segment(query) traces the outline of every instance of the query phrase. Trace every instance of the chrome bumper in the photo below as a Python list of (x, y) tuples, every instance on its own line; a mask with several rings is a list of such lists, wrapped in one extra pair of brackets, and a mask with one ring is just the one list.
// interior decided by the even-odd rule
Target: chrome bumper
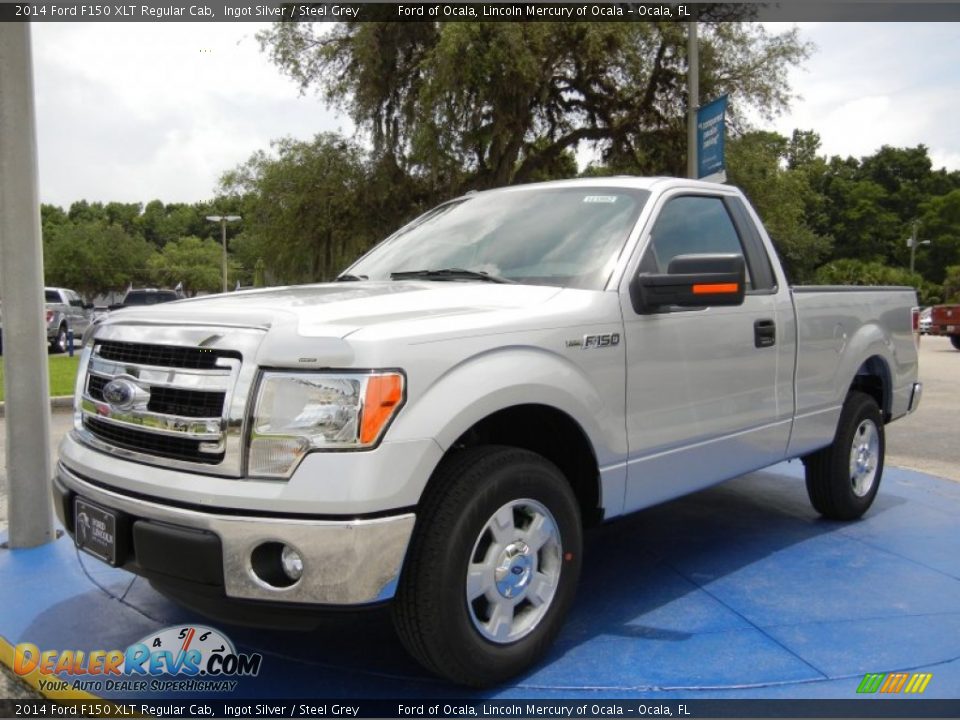
[(918, 407), (922, 399), (923, 385), (921, 382), (915, 382), (913, 385), (907, 412), (910, 413), (914, 412)]
[[(393, 596), (416, 516), (411, 513), (369, 520), (327, 521), (220, 514), (179, 508), (131, 497), (93, 485), (78, 476), (61, 463), (57, 467), (57, 480), (63, 487), (105, 508), (121, 511), (131, 516), (214, 533), (220, 538), (223, 550), (224, 593), (230, 598), (290, 603), (333, 605), (362, 605), (389, 599)], [(265, 582), (255, 574), (251, 561), (252, 552), (263, 543), (283, 543), (296, 549), (303, 559), (303, 575), (298, 581), (287, 587), (276, 587)]]

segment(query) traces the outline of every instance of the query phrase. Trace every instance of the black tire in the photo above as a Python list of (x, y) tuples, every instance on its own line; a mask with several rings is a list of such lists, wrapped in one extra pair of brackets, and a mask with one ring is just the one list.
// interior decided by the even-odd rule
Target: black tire
[(951, 335), (950, 338), (951, 343), (955, 349), (960, 350), (960, 335)]
[(871, 506), (879, 488), (884, 464), (885, 444), (884, 427), (880, 411), (874, 398), (862, 392), (850, 391), (844, 404), (833, 444), (804, 458), (806, 470), (806, 487), (813, 507), (826, 518), (836, 520), (853, 520), (861, 517)]
[(50, 351), (54, 353), (64, 353), (67, 349), (67, 329), (65, 325), (61, 324), (56, 335), (53, 340), (50, 341)]
[[(541, 657), (555, 638), (573, 601), (581, 567), (582, 535), (579, 506), (566, 478), (552, 463), (532, 452), (511, 447), (483, 446), (455, 452), (439, 465), (418, 511), (418, 519), (393, 607), (394, 625), (406, 649), (427, 669), (454, 682), (475, 687), (489, 687), (522, 673)], [(496, 567), (496, 571), (482, 577), (500, 578), (471, 602), (468, 598), (468, 567)], [(531, 550), (535, 542), (522, 535), (535, 524), (547, 528), (551, 518), (557, 531), (538, 551)], [(533, 603), (526, 595), (534, 593), (534, 586), (552, 589), (550, 599)], [(495, 529), (504, 537), (525, 538), (504, 544), (495, 540), (492, 522), (513, 518)], [(509, 629), (492, 616), (511, 603), (518, 603), (509, 612)], [(539, 585), (541, 579), (555, 573), (555, 583)], [(502, 637), (490, 639), (491, 628), (501, 631)], [(515, 640), (507, 636), (506, 630), (517, 633)]]

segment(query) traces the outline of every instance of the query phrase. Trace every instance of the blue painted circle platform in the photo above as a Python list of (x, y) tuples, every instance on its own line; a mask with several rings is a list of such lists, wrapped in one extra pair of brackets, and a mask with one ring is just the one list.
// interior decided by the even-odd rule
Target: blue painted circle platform
[(878, 499), (863, 521), (838, 524), (820, 519), (808, 504), (799, 462), (773, 467), (589, 531), (583, 573), (575, 608), (547, 659), (513, 684), (475, 694), (427, 675), (400, 647), (386, 610), (332, 615), (312, 633), (256, 630), (229, 626), (182, 610), (154, 592), (146, 582), (76, 552), (68, 536), (36, 550), (0, 551), (0, 635), (11, 644), (30, 642), (42, 649), (120, 649), (161, 628), (189, 621), (211, 625), (225, 632), (242, 651), (263, 653), (261, 675), (242, 680), (242, 697), (631, 698), (854, 698), (863, 674), (900, 671), (932, 673), (924, 698), (960, 698), (960, 484), (910, 471), (887, 467)]

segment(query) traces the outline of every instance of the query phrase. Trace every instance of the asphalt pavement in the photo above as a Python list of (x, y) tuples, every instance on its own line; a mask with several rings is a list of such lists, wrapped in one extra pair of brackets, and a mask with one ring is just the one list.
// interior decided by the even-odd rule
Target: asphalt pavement
[(960, 445), (957, 441), (957, 423), (960, 412), (960, 352), (953, 348), (948, 337), (923, 336), (920, 347), (920, 379), (924, 385), (923, 397), (918, 412), (887, 426), (886, 464), (912, 469), (960, 482)]

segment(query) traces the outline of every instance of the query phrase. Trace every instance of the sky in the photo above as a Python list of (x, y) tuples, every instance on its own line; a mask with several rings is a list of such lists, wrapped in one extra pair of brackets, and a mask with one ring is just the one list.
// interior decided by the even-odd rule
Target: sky
[[(67, 207), (76, 200), (135, 202), (194, 202), (213, 198), (219, 177), (284, 135), (306, 140), (323, 131), (355, 132), (353, 124), (312, 93), (305, 95), (268, 60), (254, 37), (260, 25), (249, 23), (39, 23), (32, 25), (41, 201)], [(762, 127), (788, 135), (795, 128), (816, 130), (822, 138), (822, 154), (860, 157), (875, 152), (881, 145), (928, 146), (935, 168), (960, 169), (960, 24), (886, 23), (800, 23), (801, 36), (817, 47), (809, 60), (790, 73), (790, 85), (797, 96), (789, 112)], [(791, 26), (769, 25), (771, 32)]]

